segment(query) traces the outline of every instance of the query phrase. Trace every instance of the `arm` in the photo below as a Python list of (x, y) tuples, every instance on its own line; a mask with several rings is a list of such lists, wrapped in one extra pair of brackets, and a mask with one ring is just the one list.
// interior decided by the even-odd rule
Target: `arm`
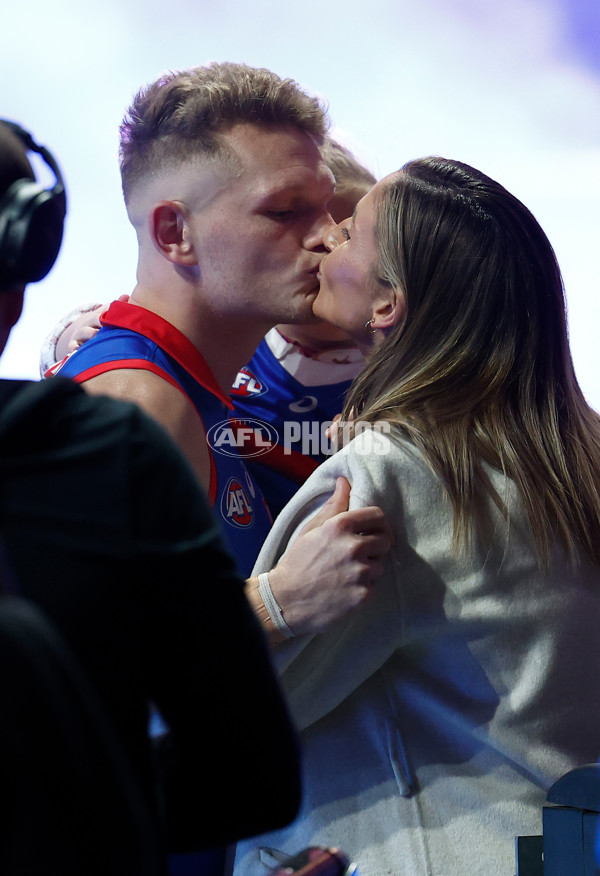
[(134, 455), (139, 458), (139, 474), (130, 491), (138, 503), (133, 515), (132, 542), (142, 547), (133, 567), (143, 621), (144, 676), (149, 680), (151, 695), (171, 729), (168, 748), (161, 751), (170, 849), (184, 851), (224, 843), (285, 824), (295, 815), (299, 799), (298, 762), (296, 740), (261, 631), (244, 597), (244, 585), (222, 545), (214, 521), (185, 463), (172, 449), (167, 465), (143, 440)]
[(165, 574), (149, 612), (148, 649), (152, 654), (155, 685), (153, 697), (172, 732), (163, 767), (171, 848), (182, 850), (228, 842), (288, 823), (294, 817), (299, 801), (298, 755), (294, 733), (270, 661), (264, 638), (243, 594), (243, 583), (237, 578), (216, 537), (200, 549), (155, 567), (155, 575)]
[(203, 425), (194, 407), (182, 392), (157, 375), (149, 371), (132, 369), (118, 369), (104, 373), (87, 381), (81, 385), (88, 393), (106, 395), (135, 403), (154, 419), (159, 422), (170, 435), (188, 460), (201, 486), (208, 492), (210, 484), (210, 458)]
[[(269, 583), (286, 622), (296, 635), (323, 631), (333, 622), (358, 606), (368, 597), (375, 582), (383, 572), (383, 560), (391, 545), (391, 530), (382, 510), (376, 506), (357, 508), (349, 512), (350, 483), (344, 476), (336, 480), (334, 490), (316, 516), (303, 526), (302, 530), (282, 559), (269, 573)], [(267, 612), (258, 591), (258, 577), (249, 579), (247, 595), (257, 615), (268, 633), (271, 644), (280, 644), (284, 639)]]
[(108, 305), (104, 304), (99, 304), (91, 308), (89, 308), (74, 317), (67, 325), (64, 330), (57, 334), (54, 354), (57, 362), (74, 352), (97, 333), (100, 328), (100, 317)]
[[(412, 591), (411, 599), (426, 599), (442, 587), (427, 563), (413, 549), (407, 530), (407, 496), (423, 495), (423, 483), (432, 483), (433, 477), (421, 457), (415, 466), (408, 454), (391, 453), (379, 456), (375, 468), (368, 457), (356, 451), (357, 440), (328, 460), (300, 491), (278, 519), (259, 557), (254, 571), (259, 572), (292, 555), (292, 550), (299, 540), (295, 535), (304, 526), (308, 512), (325, 501), (337, 477), (342, 475), (352, 482), (351, 508), (378, 504), (393, 526), (393, 544), (383, 563), (383, 575), (369, 588), (369, 598), (362, 602), (359, 609), (342, 618), (320, 634), (287, 642), (277, 649), (275, 657), (297, 726), (303, 729), (327, 714), (383, 666), (404, 642), (407, 621), (405, 594)], [(427, 507), (428, 518), (435, 519), (444, 506), (442, 490), (437, 488), (433, 505)]]
[[(96, 334), (100, 327), (100, 317), (107, 308), (109, 304), (90, 303), (76, 308), (61, 318), (44, 340), (40, 354), (40, 377), (44, 377), (50, 368), (74, 352), (88, 340)], [(118, 301), (129, 301), (129, 295), (121, 295)]]
[[(269, 575), (271, 587), (289, 625), (295, 634), (320, 631), (333, 621), (358, 605), (366, 598), (373, 582), (382, 572), (382, 557), (390, 548), (389, 526), (379, 508), (363, 508), (348, 512), (350, 486), (342, 480), (324, 507), (298, 538), (290, 553)], [(86, 390), (135, 402), (164, 426), (188, 459), (200, 484), (208, 491), (210, 478), (210, 459), (202, 424), (194, 408), (181, 392), (153, 373), (144, 371), (118, 369), (95, 377), (83, 384)], [(258, 580), (254, 577), (248, 581), (247, 596), (271, 643), (277, 644), (284, 639), (266, 610), (258, 590)]]
[[(75, 323), (84, 325), (97, 323), (96, 311), (103, 310), (105, 306), (95, 303), (91, 303), (77, 307), (61, 318), (46, 337), (43, 342), (40, 354), (40, 376), (43, 378), (48, 370), (67, 355), (78, 347), (71, 345), (72, 337), (71, 331)], [(79, 334), (78, 329), (75, 334)], [(87, 339), (93, 335), (89, 335)]]

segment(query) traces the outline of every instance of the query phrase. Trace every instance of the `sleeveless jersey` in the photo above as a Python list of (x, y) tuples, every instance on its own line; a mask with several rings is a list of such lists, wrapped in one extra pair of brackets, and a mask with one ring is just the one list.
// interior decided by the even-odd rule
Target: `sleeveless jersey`
[(100, 331), (65, 361), (58, 373), (81, 383), (107, 371), (126, 368), (150, 370), (181, 391), (195, 407), (207, 438), (211, 463), (209, 501), (220, 524), (223, 537), (243, 576), (248, 577), (272, 522), (262, 494), (237, 451), (235, 433), (230, 426), (228, 409), (232, 408), (231, 402), (222, 392), (202, 356), (189, 340), (171, 324), (156, 314), (138, 306), (116, 301), (104, 314)]
[[(238, 374), (231, 391), (235, 414), (240, 421), (258, 421), (268, 424), (275, 445), (272, 450), (245, 460), (261, 489), (274, 518), (311, 473), (331, 452), (330, 443), (325, 435), (325, 428), (342, 409), (344, 397), (353, 379), (363, 366), (363, 360), (357, 350), (349, 348), (341, 351), (327, 351), (327, 361), (309, 358), (298, 351), (295, 355), (293, 347), (274, 328), (260, 344), (250, 362)], [(291, 374), (284, 363), (291, 359), (296, 374)]]

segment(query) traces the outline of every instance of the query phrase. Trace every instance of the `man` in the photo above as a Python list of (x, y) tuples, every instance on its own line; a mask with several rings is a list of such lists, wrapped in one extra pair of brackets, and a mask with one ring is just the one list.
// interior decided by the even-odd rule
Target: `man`
[[(18, 591), (43, 609), (78, 660), (109, 717), (152, 813), (157, 833), (163, 833), (161, 811), (168, 821), (164, 844), (173, 850), (207, 849), (293, 818), (299, 799), (296, 743), (261, 633), (188, 464), (162, 429), (131, 404), (89, 396), (67, 379), (42, 382), (0, 381), (0, 528), (8, 563)], [(65, 200), (60, 172), (51, 155), (18, 126), (0, 122), (0, 350), (20, 314), (26, 283), (40, 279), (53, 267), (62, 235)], [(0, 766), (3, 787), (0, 870), (5, 875), (40, 872), (70, 874), (141, 873), (133, 850), (113, 833), (103, 837), (102, 848), (91, 849), (76, 828), (66, 837), (55, 828), (61, 823), (58, 803), (41, 810), (36, 788), (23, 801), (23, 776), (13, 775), (10, 753), (5, 751)], [(149, 702), (155, 703), (171, 726), (170, 750), (160, 752), (164, 770), (160, 784), (147, 732)], [(54, 170), (58, 181), (50, 191), (37, 184), (25, 151), (39, 151)], [(3, 723), (19, 719), (19, 703), (5, 703)], [(6, 587), (9, 575), (3, 568), (0, 586)], [(82, 825), (89, 810), (80, 801)], [(25, 811), (27, 817), (15, 824), (16, 813)], [(262, 721), (248, 721), (248, 715), (259, 713)], [(46, 743), (40, 727), (40, 747)]]
[[(236, 416), (245, 422), (265, 423), (274, 428), (278, 441), (272, 450), (264, 451), (261, 444), (255, 450), (251, 444), (247, 464), (260, 487), (274, 519), (305, 480), (331, 452), (325, 429), (342, 411), (344, 397), (352, 381), (364, 367), (363, 354), (346, 333), (331, 324), (320, 321), (306, 324), (280, 324), (267, 333), (250, 361), (236, 376), (231, 392)], [(336, 224), (352, 215), (357, 203), (375, 183), (376, 179), (345, 147), (328, 137), (320, 150), (335, 179), (335, 194), (326, 206)]]
[[(334, 191), (333, 177), (319, 151), (327, 123), (317, 100), (266, 70), (225, 63), (168, 75), (139, 92), (121, 128), (121, 170), (128, 215), (137, 232), (139, 248), (138, 281), (128, 303), (114, 302), (103, 318), (103, 330), (68, 360), (61, 373), (85, 383), (87, 390), (135, 401), (165, 425), (187, 457), (211, 501), (225, 537), (243, 573), (248, 576), (271, 521), (259, 491), (237, 454), (213, 453), (209, 442), (228, 419), (230, 385), (268, 330), (278, 323), (311, 323), (324, 235), (332, 225), (326, 206)], [(302, 534), (285, 560), (265, 577), (251, 580), (247, 593), (273, 639), (321, 629), (364, 599), (381, 569), (381, 557), (389, 547), (387, 528), (379, 508), (347, 512), (348, 484), (340, 481), (324, 524)]]
[[(237, 374), (229, 393), (234, 406), (232, 418), (244, 426), (234, 434), (224, 429), (221, 434), (226, 450), (235, 439), (274, 519), (304, 481), (326, 457), (330, 449), (325, 429), (342, 409), (344, 396), (352, 381), (364, 366), (362, 353), (346, 333), (320, 320), (314, 323), (278, 325), (267, 333), (252, 358)], [(351, 215), (357, 203), (377, 181), (372, 173), (357, 161), (350, 151), (328, 136), (321, 148), (322, 155), (335, 178), (335, 194), (326, 206), (336, 224)], [(97, 333), (101, 317), (108, 305), (94, 302), (76, 308), (60, 320), (45, 339), (40, 356), (40, 373), (42, 377), (51, 375), (64, 359)], [(129, 300), (129, 296), (123, 294), (118, 300)]]

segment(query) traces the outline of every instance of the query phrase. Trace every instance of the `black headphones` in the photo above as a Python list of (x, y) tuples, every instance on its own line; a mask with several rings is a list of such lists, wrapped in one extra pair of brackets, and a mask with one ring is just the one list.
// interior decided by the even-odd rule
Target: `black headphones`
[(4, 125), (21, 140), (28, 151), (39, 153), (56, 177), (56, 184), (50, 189), (46, 189), (34, 180), (27, 178), (16, 180), (0, 199), (0, 286), (25, 284), (43, 279), (51, 269), (57, 257), (62, 242), (64, 219), (66, 212), (66, 197), (64, 184), (57, 162), (46, 148), (35, 143), (31, 135), (16, 123), (0, 119), (0, 123)]

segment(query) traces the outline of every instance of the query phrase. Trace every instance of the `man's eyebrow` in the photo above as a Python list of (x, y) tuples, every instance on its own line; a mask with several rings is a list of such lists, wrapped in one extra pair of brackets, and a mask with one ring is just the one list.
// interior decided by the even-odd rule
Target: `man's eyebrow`
[(297, 199), (302, 197), (304, 192), (305, 187), (301, 184), (297, 183), (291, 183), (284, 186), (278, 186), (266, 187), (256, 194), (261, 200), (265, 200), (280, 196), (290, 196)]
[[(320, 200), (323, 196), (323, 192), (319, 195), (316, 188), (312, 184), (307, 187), (305, 179), (288, 179), (282, 184), (270, 184), (268, 180), (260, 189), (256, 190), (256, 198), (262, 204), (278, 198), (291, 198), (294, 202), (310, 201), (314, 199)], [(333, 179), (326, 179), (325, 185), (329, 192), (328, 200), (335, 194), (335, 188)], [(319, 188), (324, 185), (321, 179)]]

